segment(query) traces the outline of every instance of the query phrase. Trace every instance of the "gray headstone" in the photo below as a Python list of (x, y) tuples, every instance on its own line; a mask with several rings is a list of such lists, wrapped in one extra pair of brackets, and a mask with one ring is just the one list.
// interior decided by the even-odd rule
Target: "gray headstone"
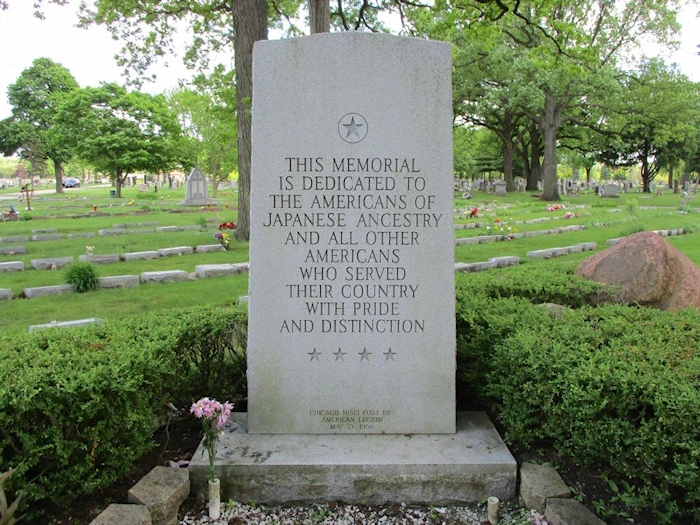
[(23, 292), (24, 296), (28, 299), (51, 295), (57, 295), (67, 293), (72, 293), (76, 290), (73, 285), (52, 285), (54, 286), (32, 287), (28, 288), (24, 288)]
[(235, 274), (245, 272), (247, 271), (247, 263), (238, 263), (236, 264), (218, 264), (196, 265), (194, 272), (197, 278), (205, 278), (216, 277)]
[(32, 241), (39, 241), (58, 240), (63, 239), (64, 235), (62, 234), (36, 234), (32, 235)]
[(103, 289), (118, 288), (134, 288), (139, 286), (140, 282), (138, 275), (122, 275), (120, 276), (111, 276), (99, 278), (99, 287)]
[(141, 277), (141, 282), (145, 283), (152, 282), (168, 283), (171, 282), (179, 282), (187, 280), (188, 276), (188, 272), (181, 270), (167, 270), (169, 271), (164, 271), (142, 272)]
[(124, 228), (109, 228), (105, 229), (102, 229), (98, 230), (98, 235), (101, 236), (106, 236), (117, 235), (126, 234), (126, 229)]
[(181, 202), (182, 205), (189, 206), (199, 206), (208, 204), (209, 202), (207, 182), (203, 174), (199, 168), (193, 168), (186, 180), (186, 191), (185, 200)]
[(507, 194), (505, 181), (499, 181), (501, 180), (494, 182), (494, 192), (496, 196), (506, 196)]
[(119, 254), (101, 254), (97, 255), (80, 255), (78, 259), (82, 262), (90, 262), (94, 264), (103, 264), (116, 263), (120, 261)]
[(24, 263), (20, 261), (9, 261), (7, 262), (0, 262), (0, 273), (18, 271), (24, 271)]
[(71, 256), (67, 257), (59, 257), (43, 259), (37, 259), (31, 260), (31, 265), (33, 269), (38, 270), (42, 270), (59, 269), (70, 264), (74, 262), (74, 258)]
[(358, 434), (455, 433), (454, 243), (450, 45), (444, 43), (360, 32), (316, 35), (306, 38), (256, 42), (254, 54), (253, 135), (251, 210), (249, 337), (248, 341), (249, 431), (254, 434)]
[(5, 247), (0, 247), (0, 254), (5, 255), (14, 255), (25, 254), (26, 250), (24, 246), (9, 246)]
[(197, 253), (207, 253), (212, 252), (225, 251), (225, 250), (221, 244), (212, 244), (208, 245), (200, 245), (196, 246), (195, 251)]
[(156, 259), (160, 257), (159, 251), (153, 250), (154, 251), (132, 252), (123, 254), (124, 261), (141, 260)]
[(186, 254), (192, 254), (194, 249), (190, 246), (180, 246), (178, 247), (174, 247), (159, 249), (158, 252), (161, 257), (172, 256), (180, 256)]
[(13, 295), (12, 293), (12, 289), (0, 288), (0, 300), (11, 300)]
[(619, 187), (615, 184), (604, 184), (602, 191), (602, 197), (609, 198), (615, 198), (619, 197)]
[(21, 235), (19, 236), (13, 236), (3, 237), (0, 239), (0, 243), (21, 242), (25, 242), (29, 241), (29, 236)]

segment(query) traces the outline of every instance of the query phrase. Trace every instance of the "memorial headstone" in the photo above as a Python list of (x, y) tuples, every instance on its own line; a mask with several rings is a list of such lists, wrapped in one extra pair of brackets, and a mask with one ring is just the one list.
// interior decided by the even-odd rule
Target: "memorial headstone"
[(619, 187), (615, 184), (605, 184), (602, 188), (601, 196), (607, 198), (619, 198)]
[(494, 182), (494, 192), (496, 196), (506, 196), (507, 194), (505, 181), (499, 181), (501, 180)]
[(254, 90), (248, 353), (248, 432), (256, 434), (394, 434), (455, 432), (455, 387), (454, 258), (450, 59), (449, 44), (413, 39), (358, 33), (256, 43)]
[(203, 174), (199, 168), (193, 168), (186, 180), (186, 191), (185, 200), (181, 202), (181, 205), (190, 206), (200, 206), (209, 204), (207, 181)]
[[(341, 500), (350, 503), (419, 502), (434, 503), (481, 500), (490, 495), (507, 500), (515, 496), (517, 465), (485, 413), (455, 413), (455, 344), (451, 81), (450, 48), (447, 44), (381, 34), (343, 33), (255, 43), (253, 69), (251, 226), (248, 343), (248, 414), (232, 414), (231, 427), (222, 435), (215, 466), (222, 477), (222, 496), (261, 502), (321, 502)], [(199, 451), (189, 465), (195, 493), (204, 492), (209, 468)]]

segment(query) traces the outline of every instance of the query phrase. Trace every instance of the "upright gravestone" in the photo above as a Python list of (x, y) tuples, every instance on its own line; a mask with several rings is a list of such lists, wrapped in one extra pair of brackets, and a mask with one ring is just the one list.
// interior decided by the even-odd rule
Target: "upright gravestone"
[(181, 202), (181, 205), (190, 206), (200, 206), (209, 204), (207, 181), (203, 174), (199, 168), (193, 168), (186, 180), (186, 191), (185, 200)]
[(450, 47), (443, 43), (359, 33), (270, 42), (256, 47), (255, 57), (251, 209), (248, 408), (250, 433), (320, 434), (337, 433), (450, 433), (455, 431), (455, 354)]
[(494, 192), (496, 196), (506, 196), (507, 194), (506, 185), (505, 181), (499, 180), (494, 183)]
[[(344, 33), (256, 43), (254, 53), (253, 130), (248, 348), (248, 413), (235, 415), (231, 429), (222, 436), (216, 466), (226, 497), (263, 502), (330, 501), (341, 500), (354, 503), (475, 501), (493, 495), (506, 500), (514, 496), (517, 466), (485, 414), (455, 414), (455, 343), (451, 80), (450, 45), (382, 34)], [(194, 491), (203, 492), (207, 474), (206, 460), (197, 453), (190, 464)]]

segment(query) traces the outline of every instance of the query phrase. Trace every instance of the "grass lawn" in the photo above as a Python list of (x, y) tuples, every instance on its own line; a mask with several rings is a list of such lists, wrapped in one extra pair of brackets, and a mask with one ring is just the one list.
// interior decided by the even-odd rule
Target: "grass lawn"
[[(0, 201), (4, 210), (12, 203), (25, 220), (0, 223), (0, 238), (22, 235), (32, 237), (34, 230), (54, 230), (65, 235), (59, 240), (2, 243), (0, 247), (25, 246), (26, 255), (0, 255), (0, 261), (22, 261), (28, 269), (31, 259), (82, 255), (90, 245), (94, 254), (113, 254), (218, 243), (214, 236), (220, 222), (236, 221), (237, 194), (229, 191), (220, 192), (211, 207), (183, 207), (184, 189), (141, 192), (135, 188), (124, 188), (122, 199), (110, 198), (108, 187), (89, 187), (66, 191), (66, 195), (46, 194), (32, 200), (32, 211), (26, 211), (18, 201)], [(495, 228), (513, 232), (528, 232), (554, 229), (575, 224), (585, 226), (585, 230), (473, 245), (455, 246), (455, 262), (477, 262), (500, 256), (519, 255), (522, 264), (548, 264), (544, 261), (526, 259), (526, 253), (533, 250), (567, 246), (584, 242), (597, 242), (599, 251), (606, 248), (606, 240), (645, 230), (683, 228), (692, 233), (667, 239), (700, 266), (700, 215), (693, 199), (687, 199), (681, 214), (682, 198), (669, 192), (660, 197), (636, 194), (621, 195), (619, 199), (605, 199), (589, 194), (562, 199), (563, 209), (547, 212), (547, 204), (522, 192), (502, 197), (476, 192), (471, 200), (455, 200), (455, 223), (479, 223), (479, 228), (456, 230), (455, 237), (491, 236)], [(229, 277), (170, 284), (149, 284), (126, 290), (101, 290), (96, 292), (0, 302), (0, 330), (6, 333), (25, 331), (29, 325), (91, 317), (115, 319), (151, 310), (163, 310), (167, 320), (167, 309), (194, 304), (235, 302), (238, 296), (247, 295), (248, 275), (242, 274)], [(248, 260), (248, 243), (234, 243), (233, 250), (100, 265), (96, 266), (99, 276), (138, 275), (145, 271), (174, 270), (194, 271), (196, 265), (244, 262)], [(0, 273), (0, 288), (10, 288), (16, 297), (24, 288), (64, 283), (62, 270), (42, 271), (29, 269), (22, 272)], [(126, 225), (127, 234), (99, 236), (97, 231)], [(197, 228), (178, 232), (155, 232), (158, 226), (186, 226)], [(568, 256), (565, 260), (580, 261), (592, 254), (588, 252)], [(464, 212), (478, 206), (478, 216), (473, 218)], [(87, 238), (71, 238), (67, 235), (94, 234)]]

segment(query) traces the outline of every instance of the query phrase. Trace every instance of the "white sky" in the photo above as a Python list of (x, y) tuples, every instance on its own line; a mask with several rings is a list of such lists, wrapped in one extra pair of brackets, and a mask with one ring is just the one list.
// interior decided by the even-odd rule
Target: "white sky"
[[(31, 66), (33, 60), (40, 57), (47, 57), (65, 66), (73, 75), (81, 86), (96, 86), (102, 81), (124, 83), (120, 69), (116, 64), (114, 56), (121, 48), (119, 42), (112, 40), (105, 27), (93, 26), (87, 30), (76, 28), (78, 0), (72, 0), (69, 5), (62, 7), (48, 3), (44, 5), (45, 21), (33, 17), (32, 0), (10, 0), (10, 9), (0, 12), (0, 119), (10, 116), (10, 108), (6, 101), (7, 87), (16, 80), (23, 70)], [(693, 80), (700, 82), (700, 58), (697, 54), (700, 41), (700, 21), (697, 17), (697, 7), (687, 7), (679, 18), (683, 25), (680, 50), (666, 57), (679, 64), (681, 71)], [(146, 84), (142, 90), (152, 93), (159, 93), (177, 87), (178, 79), (190, 79), (194, 73), (187, 70), (179, 57), (166, 57), (169, 67), (162, 65), (152, 71), (158, 76), (157, 82)]]

